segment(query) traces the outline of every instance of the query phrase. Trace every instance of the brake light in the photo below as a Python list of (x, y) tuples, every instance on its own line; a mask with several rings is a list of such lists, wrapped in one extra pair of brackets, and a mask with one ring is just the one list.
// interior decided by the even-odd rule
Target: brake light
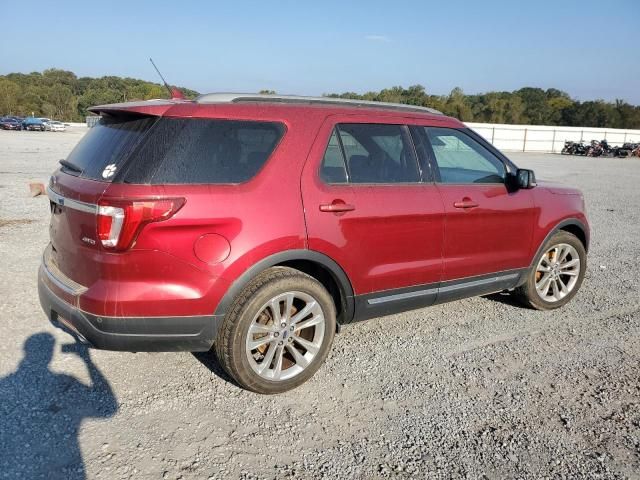
[(120, 251), (126, 250), (132, 246), (143, 227), (148, 223), (164, 221), (172, 217), (185, 203), (185, 198), (175, 199), (143, 200), (128, 200), (100, 201), (98, 206), (97, 221), (97, 236), (105, 249)]

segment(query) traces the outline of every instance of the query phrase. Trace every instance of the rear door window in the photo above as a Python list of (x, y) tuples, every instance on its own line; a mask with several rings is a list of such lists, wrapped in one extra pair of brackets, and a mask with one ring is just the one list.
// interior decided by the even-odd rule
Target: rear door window
[[(374, 184), (415, 183), (420, 182), (420, 175), (412, 144), (406, 127), (401, 125), (383, 124), (339, 124), (331, 138), (321, 168), (321, 178), (329, 183), (345, 183), (338, 167), (346, 168), (349, 182), (353, 184)], [(342, 150), (337, 148), (341, 142)]]

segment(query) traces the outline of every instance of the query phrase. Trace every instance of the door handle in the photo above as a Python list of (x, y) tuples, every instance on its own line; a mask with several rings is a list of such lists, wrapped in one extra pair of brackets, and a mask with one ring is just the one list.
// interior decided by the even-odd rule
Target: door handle
[(456, 208), (460, 208), (465, 209), (474, 208), (479, 206), (479, 204), (468, 197), (464, 197), (461, 201), (456, 202), (452, 205)]
[(340, 200), (335, 200), (329, 204), (320, 204), (319, 208), (321, 212), (328, 212), (337, 213), (351, 211), (355, 210), (355, 206), (351, 204), (348, 204)]

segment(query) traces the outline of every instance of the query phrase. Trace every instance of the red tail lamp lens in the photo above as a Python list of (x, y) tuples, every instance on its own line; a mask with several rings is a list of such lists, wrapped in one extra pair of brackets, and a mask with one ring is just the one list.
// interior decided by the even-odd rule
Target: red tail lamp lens
[(185, 198), (174, 199), (117, 201), (111, 202), (107, 200), (99, 202), (97, 218), (97, 230), (98, 236), (104, 248), (117, 251), (122, 251), (131, 247), (142, 229), (148, 223), (164, 221), (172, 217), (185, 203)]

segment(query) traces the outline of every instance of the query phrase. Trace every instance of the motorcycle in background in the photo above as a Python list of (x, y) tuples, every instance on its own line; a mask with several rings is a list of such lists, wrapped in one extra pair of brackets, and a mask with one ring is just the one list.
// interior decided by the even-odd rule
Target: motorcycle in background
[(610, 147), (607, 140), (605, 139), (604, 139), (599, 142), (600, 147), (602, 150), (602, 155), (605, 156), (612, 156), (613, 152), (613, 147)]
[(591, 157), (598, 157), (603, 155), (604, 154), (604, 150), (602, 145), (600, 141), (592, 140), (589, 147), (587, 149), (586, 156)]
[(583, 141), (578, 142), (570, 141), (566, 140), (562, 149), (561, 154), (578, 155), (585, 155), (588, 148)]
[(561, 154), (565, 154), (563, 155), (570, 154), (568, 155), (574, 154), (574, 142), (572, 141), (565, 140), (563, 148), (561, 151)]
[(613, 147), (609, 145), (607, 139), (600, 140), (602, 141), (592, 140), (588, 145), (583, 141), (577, 142), (565, 140), (563, 149), (561, 150), (561, 154), (568, 155), (583, 155), (591, 157), (612, 157), (623, 158), (633, 156), (640, 156), (640, 143), (625, 143), (621, 146)]
[(640, 156), (640, 143), (633, 143), (627, 142), (620, 147), (616, 147), (613, 152), (614, 156), (620, 158), (624, 158), (632, 156)]

